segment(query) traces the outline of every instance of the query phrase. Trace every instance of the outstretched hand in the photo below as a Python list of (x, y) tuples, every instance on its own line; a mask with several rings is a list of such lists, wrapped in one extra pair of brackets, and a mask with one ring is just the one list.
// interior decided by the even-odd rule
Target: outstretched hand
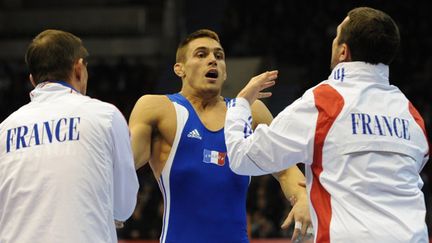
[[(294, 221), (295, 225), (293, 235), (291, 240), (294, 242), (300, 241), (305, 238), (307, 234), (311, 234), (313, 232), (311, 218), (310, 218), (308, 201), (306, 195), (300, 198), (296, 198), (292, 197), (289, 199), (292, 205), (292, 209), (287, 217), (281, 227), (283, 229), (287, 229)], [(305, 182), (301, 181), (303, 182), (299, 182), (299, 186)]]
[(278, 72), (279, 71), (276, 70), (272, 71), (268, 71), (256, 76), (252, 78), (246, 86), (241, 90), (237, 96), (238, 97), (245, 98), (251, 105), (257, 99), (266, 98), (271, 96), (273, 94), (270, 92), (262, 92), (262, 89), (263, 90), (270, 87), (274, 85), (278, 76)]

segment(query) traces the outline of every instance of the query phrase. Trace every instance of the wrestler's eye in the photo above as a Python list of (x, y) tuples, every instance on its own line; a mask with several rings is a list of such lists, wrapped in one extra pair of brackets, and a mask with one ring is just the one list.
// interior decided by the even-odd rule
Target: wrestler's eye
[(222, 52), (216, 52), (215, 55), (216, 59), (221, 60), (225, 59), (224, 58), (224, 53)]
[(199, 52), (198, 53), (197, 51), (196, 56), (200, 58), (205, 58), (207, 54), (205, 52), (201, 51)]

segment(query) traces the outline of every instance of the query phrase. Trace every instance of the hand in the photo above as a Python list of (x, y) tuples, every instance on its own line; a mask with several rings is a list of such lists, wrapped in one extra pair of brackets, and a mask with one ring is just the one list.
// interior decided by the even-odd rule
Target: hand
[(305, 237), (309, 227), (312, 229), (311, 220), (310, 216), (309, 211), (307, 196), (305, 195), (299, 198), (290, 198), (290, 201), (293, 206), (287, 218), (284, 222), (281, 227), (283, 229), (287, 229), (294, 219), (296, 223), (296, 227), (291, 240), (294, 242), (299, 238), (303, 239)]
[(116, 220), (115, 221), (115, 226), (118, 230), (119, 229), (124, 227), (124, 222)]
[(274, 85), (276, 81), (275, 81), (278, 75), (278, 70), (273, 70), (275, 71), (268, 71), (261, 74), (252, 78), (246, 86), (241, 90), (237, 96), (237, 97), (241, 97), (246, 99), (249, 103), (251, 105), (257, 99), (270, 97), (273, 94), (270, 92), (261, 92), (261, 91)]

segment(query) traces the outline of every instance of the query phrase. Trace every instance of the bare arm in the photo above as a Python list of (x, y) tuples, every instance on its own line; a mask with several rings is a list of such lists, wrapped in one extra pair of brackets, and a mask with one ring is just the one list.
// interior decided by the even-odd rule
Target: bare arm
[(151, 143), (152, 133), (156, 125), (158, 118), (158, 110), (156, 106), (158, 97), (156, 96), (147, 95), (141, 97), (136, 103), (134, 107), (130, 116), (129, 122), (129, 126), (131, 134), (131, 143), (135, 164), (135, 168), (138, 169), (145, 165), (150, 159), (151, 153)]
[(304, 187), (298, 185), (305, 181), (305, 178), (303, 174), (297, 166), (293, 166), (278, 173), (274, 173), (273, 176), (277, 179), (280, 184), (284, 194), (287, 199), (293, 204), (302, 198), (307, 198), (307, 193)]
[[(303, 173), (299, 170), (297, 166), (293, 166), (283, 171), (273, 174), (273, 175), (279, 182), (281, 186), (283, 192), (285, 196), (290, 202), (293, 208), (285, 221), (282, 226), (284, 229), (289, 227), (293, 220), (302, 224), (301, 230), (301, 234), (304, 236), (306, 234), (307, 228), (312, 226), (311, 221), (309, 210), (309, 206), (307, 194), (305, 187), (300, 186), (305, 180)], [(297, 237), (299, 232), (294, 231), (293, 239)]]

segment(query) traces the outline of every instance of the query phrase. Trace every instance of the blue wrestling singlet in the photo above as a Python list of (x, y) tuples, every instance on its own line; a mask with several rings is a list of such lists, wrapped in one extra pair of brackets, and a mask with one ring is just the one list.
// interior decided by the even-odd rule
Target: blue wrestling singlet
[(164, 198), (164, 212), (162, 232), (160, 239), (160, 243), (240, 243), (249, 242), (247, 235), (246, 212), (246, 201), (247, 191), (250, 180), (250, 176), (242, 176), (234, 174), (229, 168), (224, 137), (224, 128), (214, 132), (207, 129), (202, 123), (192, 106), (186, 98), (178, 93), (168, 96), (174, 105), (177, 117), (177, 130), (171, 151), (158, 182)]

